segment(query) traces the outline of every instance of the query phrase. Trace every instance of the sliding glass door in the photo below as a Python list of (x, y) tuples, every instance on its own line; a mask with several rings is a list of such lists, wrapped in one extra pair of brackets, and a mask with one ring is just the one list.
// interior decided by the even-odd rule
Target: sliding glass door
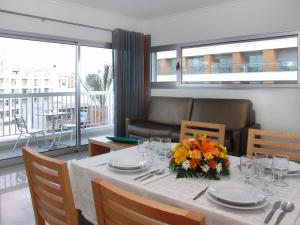
[(101, 135), (113, 133), (113, 109), (112, 76), (112, 48), (82, 46), (74, 42), (68, 42), (28, 37), (0, 35), (0, 161), (7, 159), (21, 156), (21, 147), (27, 145), (39, 152), (64, 149), (70, 147), (74, 149), (88, 143), (88, 138)]
[(96, 47), (80, 46), (80, 66), (81, 70), (80, 75), (80, 108), (81, 144), (87, 144), (88, 138), (106, 134), (113, 133), (113, 93), (112, 60), (112, 50), (110, 49)]

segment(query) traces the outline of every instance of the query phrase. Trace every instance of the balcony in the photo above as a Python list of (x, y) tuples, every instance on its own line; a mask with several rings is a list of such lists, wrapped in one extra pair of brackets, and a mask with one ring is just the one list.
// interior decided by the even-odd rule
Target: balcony
[[(35, 129), (44, 131), (45, 137), (38, 134), (36, 138), (32, 138), (28, 145), (40, 152), (42, 152), (76, 145), (76, 121), (75, 92), (57, 92), (55, 93), (37, 93), (15, 94), (0, 94), (0, 160), (20, 156), (22, 146), (26, 145), (28, 137), (22, 136), (14, 152), (13, 148), (20, 134), (20, 131), (15, 120), (15, 116), (19, 117), (22, 116), (27, 126), (28, 130)], [(80, 111), (85, 113), (86, 117), (80, 121), (81, 131), (81, 144), (87, 144), (89, 137), (97, 136), (112, 133), (113, 129), (113, 119), (114, 101), (112, 92), (103, 91), (83, 92), (80, 97)], [(55, 146), (49, 146), (55, 140)]]

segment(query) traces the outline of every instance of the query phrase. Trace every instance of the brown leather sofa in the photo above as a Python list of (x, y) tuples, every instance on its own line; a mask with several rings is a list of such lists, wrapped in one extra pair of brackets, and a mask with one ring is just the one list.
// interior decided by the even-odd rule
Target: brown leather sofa
[(250, 128), (260, 128), (259, 124), (255, 124), (255, 119), (252, 102), (250, 100), (242, 99), (211, 99), (205, 98), (201, 99), (161, 97), (151, 97), (148, 114), (141, 118), (126, 118), (127, 128), (127, 136), (132, 137), (141, 137), (166, 136), (171, 138), (173, 142), (178, 142), (180, 134), (180, 125), (182, 120), (188, 120), (224, 124), (226, 125), (225, 144), (231, 154), (234, 155), (239, 156), (246, 153), (248, 130)]

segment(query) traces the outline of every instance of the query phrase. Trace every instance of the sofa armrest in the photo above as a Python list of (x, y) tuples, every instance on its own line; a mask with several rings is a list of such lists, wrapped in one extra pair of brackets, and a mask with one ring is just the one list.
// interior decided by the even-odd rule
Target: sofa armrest
[(132, 123), (138, 121), (144, 121), (145, 119), (145, 117), (126, 117), (125, 126), (125, 130), (126, 128), (125, 133), (126, 137), (129, 137), (128, 130), (128, 126)]

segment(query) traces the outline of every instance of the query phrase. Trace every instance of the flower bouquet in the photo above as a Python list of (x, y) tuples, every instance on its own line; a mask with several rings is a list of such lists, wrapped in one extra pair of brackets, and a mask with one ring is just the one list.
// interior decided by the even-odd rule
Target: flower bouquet
[(227, 153), (227, 149), (223, 145), (217, 144), (207, 139), (205, 134), (203, 135), (196, 133), (193, 139), (187, 139), (183, 140), (174, 147), (172, 153), (172, 158), (170, 162), (170, 167), (173, 171), (177, 172), (177, 178), (190, 177), (204, 177), (210, 179), (220, 179), (220, 176), (227, 176), (230, 174), (229, 167), (229, 162)]

